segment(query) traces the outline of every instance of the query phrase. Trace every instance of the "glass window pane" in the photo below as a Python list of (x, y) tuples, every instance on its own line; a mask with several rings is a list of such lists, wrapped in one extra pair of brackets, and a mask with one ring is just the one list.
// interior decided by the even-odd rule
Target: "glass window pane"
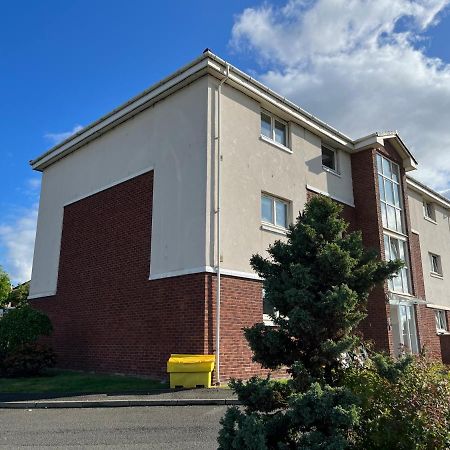
[(392, 169), (392, 179), (397, 183), (399, 183), (399, 175), (398, 166), (396, 164), (392, 163), (391, 165)]
[(399, 257), (400, 259), (405, 260), (405, 242), (403, 241), (395, 240), (398, 242), (399, 252)]
[(380, 155), (378, 154), (377, 153), (376, 157), (378, 173), (382, 173), (382, 159)]
[(333, 170), (336, 170), (335, 153), (334, 151), (325, 147), (322, 147), (322, 162), (323, 166), (327, 167)]
[(271, 121), (271, 117), (265, 113), (261, 113), (261, 134), (271, 139), (273, 138), (272, 135)]
[(392, 206), (387, 205), (387, 218), (388, 228), (395, 230), (396, 228), (396, 221), (395, 208)]
[(394, 184), (393, 186), (394, 196), (394, 204), (398, 207), (400, 208), (401, 204), (400, 199), (400, 191), (399, 186)]
[(283, 226), (281, 227), (287, 228), (287, 204), (283, 202), (277, 200), (275, 201), (276, 207), (276, 225)]
[(275, 120), (275, 141), (285, 146), (287, 145), (287, 140), (286, 125)]
[(395, 356), (399, 356), (401, 349), (401, 343), (402, 345), (401, 339), (399, 323), (399, 306), (395, 305), (390, 305), (390, 323), (392, 328), (392, 332), (394, 347), (394, 352)]
[(383, 178), (380, 174), (378, 177), (379, 182), (380, 200), (385, 201), (386, 196), (385, 198), (384, 180)]
[(387, 220), (387, 216), (386, 205), (383, 203), (381, 203), (381, 210), (382, 222), (384, 227), (388, 227)]
[(416, 326), (415, 317), (415, 313), (414, 306), (410, 305), (412, 306), (408, 306), (409, 311), (408, 318), (409, 337), (410, 339), (410, 348), (413, 354), (414, 353), (418, 353), (419, 349), (418, 348), (418, 343)]
[(396, 221), (397, 225), (396, 227), (396, 231), (403, 232), (403, 228), (401, 216), (401, 211), (397, 209), (396, 212)]
[(383, 174), (388, 178), (392, 178), (391, 167), (390, 161), (383, 157), (382, 158)]
[(395, 204), (394, 199), (394, 184), (391, 182), (387, 180), (385, 181), (386, 199), (387, 203), (394, 205)]
[(274, 223), (273, 214), (273, 203), (272, 199), (266, 196), (262, 196), (261, 199), (261, 214), (262, 220), (270, 223)]
[(392, 238), (390, 239), (391, 247), (391, 256), (392, 260), (400, 259), (400, 255), (399, 242), (397, 239)]
[(384, 239), (385, 255), (386, 260), (391, 260), (390, 251), (390, 246), (389, 237), (386, 235), (384, 235)]

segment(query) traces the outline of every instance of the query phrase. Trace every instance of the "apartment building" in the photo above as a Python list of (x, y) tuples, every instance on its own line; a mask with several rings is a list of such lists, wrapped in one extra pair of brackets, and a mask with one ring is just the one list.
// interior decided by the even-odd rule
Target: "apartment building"
[(450, 307), (450, 201), (408, 176), (418, 164), (397, 133), (377, 133), (353, 140), (292, 103), (208, 51), (199, 58), (30, 162), (33, 168), (43, 173), (30, 296), (33, 306), (48, 313), (54, 325), (53, 342), (61, 368), (165, 376), (165, 363), (171, 353), (216, 353), (220, 361), (216, 380), (266, 373), (252, 359), (241, 329), (267, 319), (261, 282), (248, 264), (252, 253), (264, 253), (271, 242), (285, 238), (287, 226), (292, 223), (311, 195), (323, 194), (342, 204), (352, 229), (362, 229), (365, 246), (376, 249), (382, 258), (403, 258), (407, 264), (393, 281), (372, 291), (362, 332), (380, 348), (395, 354), (402, 348), (416, 353), (424, 346), (436, 357), (450, 362), (450, 337), (447, 330)]

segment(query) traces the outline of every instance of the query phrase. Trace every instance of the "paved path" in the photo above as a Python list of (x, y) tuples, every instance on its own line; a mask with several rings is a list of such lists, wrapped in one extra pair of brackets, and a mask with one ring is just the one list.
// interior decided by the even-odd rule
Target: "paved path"
[(13, 449), (26, 446), (35, 448), (82, 449), (88, 448), (129, 449), (217, 449), (217, 437), (220, 419), (228, 408), (221, 406), (181, 406), (177, 407), (73, 409), (47, 410), (0, 410), (0, 448)]
[(239, 404), (236, 396), (231, 389), (187, 389), (185, 390), (163, 390), (137, 394), (89, 394), (89, 395), (56, 393), (34, 394), (0, 394), (0, 409), (7, 408), (19, 408), (23, 409), (46, 408), (85, 408), (108, 407), (166, 406), (221, 405), (226, 405)]

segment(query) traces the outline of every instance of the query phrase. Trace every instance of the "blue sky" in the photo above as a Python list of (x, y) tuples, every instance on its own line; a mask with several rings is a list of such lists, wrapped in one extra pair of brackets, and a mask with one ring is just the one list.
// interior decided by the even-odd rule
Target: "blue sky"
[[(385, 127), (405, 129), (407, 141), (424, 160), (422, 178), (441, 191), (449, 188), (450, 158), (449, 146), (440, 144), (450, 143), (450, 130), (443, 139), (434, 137), (450, 125), (450, 16), (446, 0), (379, 0), (377, 10), (368, 11), (364, 0), (350, 0), (339, 5), (340, 0), (258, 2), (237, 0), (224, 2), (194, 1), (153, 2), (132, 0), (125, 2), (96, 0), (63, 2), (43, 0), (39, 2), (27, 1), (3, 2), (0, 20), (0, 234), (0, 263), (17, 283), (29, 276), (40, 175), (30, 169), (28, 161), (52, 146), (58, 139), (78, 126), (86, 125), (199, 55), (207, 47), (237, 66), (251, 73), (320, 117), (353, 136)], [(395, 73), (373, 78), (374, 66), (381, 67), (372, 55), (392, 57), (393, 65), (402, 62)], [(338, 97), (332, 85), (359, 99), (359, 103)], [(389, 102), (398, 95), (410, 99), (413, 92), (413, 104), (402, 110), (402, 101)], [(442, 168), (427, 162), (436, 153), (446, 158)], [(373, 61), (360, 67), (361, 48)], [(326, 42), (317, 38), (340, 23)], [(398, 77), (403, 69), (406, 73), (423, 71), (422, 76)], [(439, 113), (441, 128), (434, 126), (433, 110)], [(377, 101), (380, 108), (369, 114), (359, 113), (373, 107)], [(439, 64), (430, 68), (430, 58), (440, 58)], [(425, 138), (420, 138), (431, 126), (434, 132)], [(331, 61), (337, 69), (331, 71), (324, 61)], [(377, 42), (375, 49), (366, 35), (372, 36)], [(427, 82), (434, 86), (427, 97)], [(392, 113), (377, 114), (383, 107)], [(349, 69), (358, 77), (345, 76)], [(411, 114), (411, 106), (417, 107), (417, 114)]]

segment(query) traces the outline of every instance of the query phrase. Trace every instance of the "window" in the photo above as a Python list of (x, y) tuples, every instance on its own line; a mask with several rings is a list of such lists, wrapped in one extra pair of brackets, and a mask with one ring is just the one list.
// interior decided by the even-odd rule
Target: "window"
[(266, 194), (262, 194), (261, 199), (261, 215), (262, 221), (279, 227), (286, 228), (288, 227), (288, 203), (280, 199), (270, 196)]
[(265, 290), (263, 288), (262, 292), (263, 310), (263, 322), (267, 325), (274, 325), (272, 317), (274, 316), (276, 317), (278, 316), (278, 312), (277, 312), (272, 304), (267, 298), (265, 294)]
[(423, 202), (424, 217), (433, 221), (437, 220), (436, 219), (434, 204), (425, 200)]
[(438, 255), (431, 253), (429, 253), (430, 257), (431, 273), (442, 276), (442, 272), (441, 257)]
[(403, 215), (401, 195), (399, 169), (398, 165), (390, 161), (377, 153), (378, 182), (381, 206), (381, 211), (383, 226), (386, 228), (402, 233), (404, 232)]
[(415, 314), (414, 305), (406, 303), (392, 304), (390, 306), (390, 322), (392, 329), (392, 334), (394, 342), (394, 352), (397, 357), (405, 351), (408, 353), (418, 353), (418, 344)]
[(399, 271), (396, 276), (388, 281), (388, 286), (391, 291), (402, 293), (410, 293), (410, 286), (408, 262), (407, 254), (406, 241), (404, 240), (395, 238), (387, 234), (384, 234), (384, 238), (385, 256), (387, 260), (394, 260), (399, 259), (405, 262), (405, 266), (401, 269)]
[(277, 118), (266, 112), (261, 112), (261, 136), (269, 139), (285, 147), (289, 146), (288, 145), (287, 134), (287, 123)]
[(441, 332), (447, 333), (448, 331), (448, 326), (446, 318), (446, 314), (444, 310), (435, 309), (435, 314), (436, 328), (437, 332)]
[(338, 172), (337, 163), (337, 151), (328, 147), (322, 146), (322, 166), (331, 170), (335, 172)]

